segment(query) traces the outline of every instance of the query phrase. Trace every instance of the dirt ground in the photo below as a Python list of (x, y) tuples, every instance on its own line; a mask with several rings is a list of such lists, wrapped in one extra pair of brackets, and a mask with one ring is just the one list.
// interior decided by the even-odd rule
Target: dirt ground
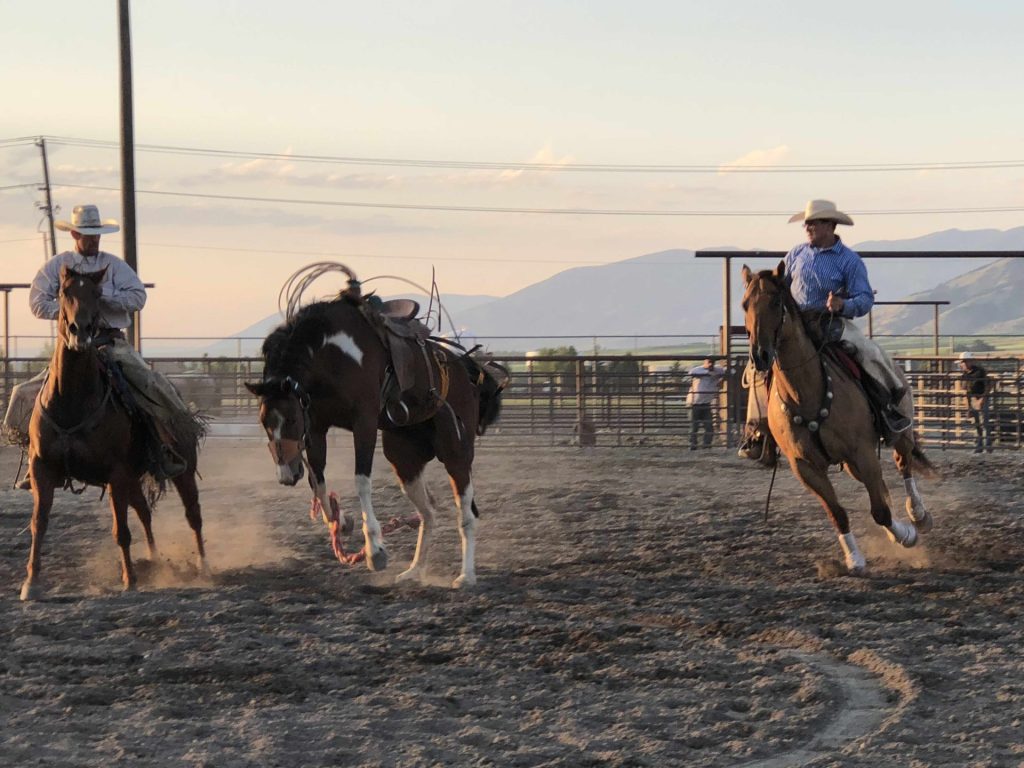
[[(243, 439), (210, 438), (202, 456), (204, 518), (213, 576), (201, 580), (192, 565), (190, 535), (177, 497), (169, 496), (157, 507), (158, 560), (140, 563), (140, 591), (122, 594), (108, 507), (93, 489), (81, 497), (59, 494), (44, 554), (45, 599), (29, 604), (18, 600), (29, 544), (30, 493), (0, 489), (0, 765), (269, 766), (881, 766), (1024, 766), (1023, 513), (1019, 454), (931, 453), (944, 477), (919, 482), (937, 524), (916, 550), (899, 550), (882, 536), (867, 514), (867, 497), (848, 477), (835, 477), (869, 561), (868, 576), (840, 576), (840, 551), (823, 511), (783, 468), (778, 475), (768, 521), (762, 519), (770, 474), (721, 450), (521, 448), (495, 437), (481, 442), (474, 481), (481, 513), (477, 587), (456, 592), (448, 586), (458, 571), (458, 541), (446, 478), (435, 464), (428, 479), (442, 511), (430, 585), (391, 584), (410, 559), (416, 536), (410, 529), (390, 534), (391, 567), (378, 575), (333, 561), (323, 525), (309, 521), (307, 487), (280, 488), (263, 444)], [(349, 444), (341, 436), (332, 443), (328, 480), (353, 509), (355, 505)], [(376, 508), (382, 519), (412, 511), (381, 459), (375, 468)], [(0, 479), (13, 483), (20, 455), (9, 447), (0, 452)], [(902, 483), (890, 468), (890, 488), (902, 511)], [(133, 520), (136, 559), (146, 557), (138, 523)]]

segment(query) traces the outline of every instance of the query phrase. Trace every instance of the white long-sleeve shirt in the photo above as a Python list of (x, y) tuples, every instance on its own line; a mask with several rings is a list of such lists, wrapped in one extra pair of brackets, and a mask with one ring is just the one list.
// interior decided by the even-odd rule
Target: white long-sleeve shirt
[(718, 394), (719, 387), (726, 374), (726, 369), (716, 366), (710, 369), (703, 366), (698, 366), (689, 371), (691, 378), (691, 388), (686, 402), (691, 405), (699, 405), (710, 404), (714, 402)]
[(129, 326), (132, 313), (143, 308), (147, 299), (145, 287), (135, 271), (121, 259), (101, 250), (95, 257), (86, 257), (75, 251), (65, 251), (49, 260), (40, 270), (33, 281), (29, 297), (30, 308), (34, 315), (40, 319), (55, 320), (59, 315), (60, 271), (64, 265), (79, 272), (96, 272), (107, 268), (102, 284), (101, 315), (102, 323), (108, 328), (123, 329)]

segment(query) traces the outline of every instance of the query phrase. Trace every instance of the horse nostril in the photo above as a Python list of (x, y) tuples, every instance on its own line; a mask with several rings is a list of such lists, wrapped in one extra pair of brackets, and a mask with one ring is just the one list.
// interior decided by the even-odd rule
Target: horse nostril
[(70, 333), (77, 335), (78, 333), (78, 327), (76, 323), (72, 322), (68, 326)]

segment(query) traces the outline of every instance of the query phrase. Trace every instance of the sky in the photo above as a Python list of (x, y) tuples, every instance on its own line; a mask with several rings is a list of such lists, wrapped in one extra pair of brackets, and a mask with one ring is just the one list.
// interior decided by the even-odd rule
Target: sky
[[(228, 336), (276, 310), (279, 288), (296, 269), (324, 258), (344, 262), (362, 278), (392, 274), (426, 285), (434, 273), (442, 293), (507, 295), (572, 266), (609, 263), (667, 249), (727, 246), (787, 250), (803, 236), (786, 218), (811, 198), (830, 198), (857, 220), (846, 241), (910, 238), (945, 229), (1011, 228), (1024, 223), (1024, 101), (1017, 97), (1024, 64), (1024, 4), (1005, 2), (862, 2), (841, 7), (816, 2), (562, 1), (473, 2), (137, 0), (131, 6), (139, 272), (155, 285), (142, 320), (145, 335)], [(0, 282), (30, 282), (45, 256), (40, 234), (41, 161), (34, 137), (45, 136), (58, 219), (80, 202), (96, 203), (105, 217), (120, 218), (119, 113), (117, 2), (0, 0), (0, 59), (4, 97), (0, 129)], [(11, 293), (11, 334), (43, 332), (27, 310), (27, 291)], [(103, 237), (102, 248), (121, 255), (120, 234)], [(709, 290), (720, 290), (718, 264), (708, 264)], [(395, 280), (375, 283), (384, 294), (404, 288)], [(58, 233), (59, 250), (72, 247), (69, 235)]]

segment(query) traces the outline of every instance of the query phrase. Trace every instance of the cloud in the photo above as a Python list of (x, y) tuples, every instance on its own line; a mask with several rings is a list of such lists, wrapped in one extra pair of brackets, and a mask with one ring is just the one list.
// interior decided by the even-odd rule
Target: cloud
[(347, 189), (376, 189), (393, 188), (401, 185), (402, 179), (397, 174), (357, 173), (330, 171), (303, 172), (300, 168), (308, 167), (302, 164), (283, 160), (262, 158), (236, 162), (226, 163), (216, 168), (179, 179), (178, 183), (186, 187), (207, 186), (211, 184), (242, 181), (249, 182), (272, 182), (305, 187), (325, 187)]
[(781, 145), (765, 150), (754, 150), (732, 161), (719, 165), (719, 175), (733, 172), (743, 167), (768, 167), (778, 165), (789, 156), (790, 150), (787, 145)]
[(386, 214), (376, 213), (356, 217), (340, 214), (336, 217), (302, 213), (286, 209), (269, 210), (263, 205), (247, 207), (217, 203), (216, 205), (202, 204), (187, 206), (162, 206), (156, 205), (144, 207), (140, 215), (145, 224), (163, 228), (176, 228), (187, 232), (190, 228), (219, 227), (234, 229), (259, 228), (285, 228), (314, 230), (328, 233), (348, 235), (414, 233), (432, 231), (429, 227), (403, 223)]

